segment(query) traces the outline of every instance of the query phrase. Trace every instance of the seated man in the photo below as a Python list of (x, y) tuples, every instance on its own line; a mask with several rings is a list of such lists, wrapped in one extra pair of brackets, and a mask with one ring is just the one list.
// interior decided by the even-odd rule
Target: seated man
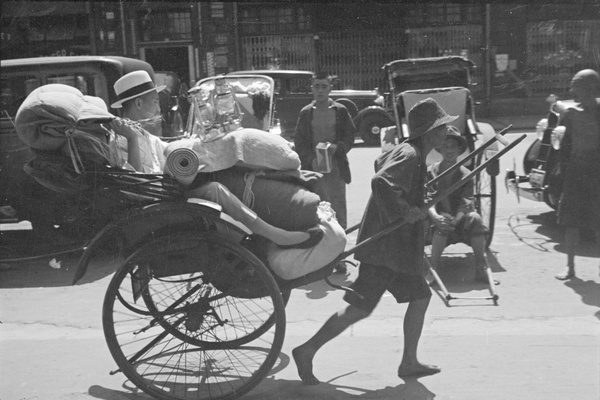
[[(447, 245), (462, 242), (472, 247), (475, 259), (475, 280), (488, 283), (488, 276), (485, 270), (489, 268), (485, 255), (488, 230), (481, 217), (474, 209), (474, 193), (473, 182), (469, 181), (444, 200), (428, 210), (429, 217), (432, 222), (432, 244), (431, 259), (433, 268), (437, 271), (441, 264), (441, 254)], [(441, 147), (434, 149), (442, 154), (443, 160), (430, 166), (428, 171), (430, 180), (441, 174), (446, 170), (456, 164), (458, 158), (467, 148), (467, 143), (465, 139), (454, 126), (448, 126), (447, 136)], [(428, 189), (428, 199), (432, 198), (435, 192), (440, 192), (459, 181), (470, 172), (467, 168), (463, 166)], [(494, 280), (495, 285), (499, 283)]]

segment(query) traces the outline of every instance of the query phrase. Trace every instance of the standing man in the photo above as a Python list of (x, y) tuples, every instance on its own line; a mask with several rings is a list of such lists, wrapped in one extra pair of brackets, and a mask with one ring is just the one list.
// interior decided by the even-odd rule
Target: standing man
[(567, 280), (575, 277), (575, 255), (579, 239), (579, 230), (584, 227), (594, 231), (598, 251), (600, 251), (600, 105), (598, 98), (600, 94), (600, 75), (592, 69), (578, 71), (573, 77), (570, 84), (570, 92), (578, 103), (578, 107), (568, 108), (562, 120), (565, 127), (565, 133), (561, 146), (561, 162), (565, 177), (563, 189), (558, 209), (558, 223), (566, 227), (565, 239), (567, 250), (567, 266), (559, 273), (555, 277), (560, 280)]
[(122, 117), (131, 121), (136, 122), (137, 144), (134, 137), (129, 137), (129, 145), (118, 136), (117, 141), (119, 147), (125, 155), (130, 147), (135, 146), (139, 147), (140, 157), (140, 162), (135, 164), (128, 160), (135, 170), (144, 173), (162, 173), (165, 164), (164, 149), (166, 145), (160, 138), (150, 133), (148, 129), (154, 126), (151, 122), (157, 122), (160, 127), (160, 117), (159, 94), (166, 86), (156, 87), (150, 76), (146, 71), (140, 70), (125, 75), (115, 82), (114, 89), (119, 100), (111, 105), (112, 108), (122, 108)]
[(295, 149), (300, 158), (303, 169), (321, 172), (317, 163), (317, 157), (316, 148), (319, 143), (329, 144), (327, 151), (331, 157), (331, 171), (323, 173), (323, 178), (319, 180), (316, 186), (316, 193), (320, 196), (321, 200), (329, 202), (336, 213), (337, 220), (344, 229), (347, 228), (346, 187), (351, 181), (351, 177), (347, 154), (352, 148), (357, 131), (345, 106), (329, 98), (332, 84), (332, 79), (327, 73), (319, 72), (312, 77), (312, 91), (314, 100), (300, 111), (294, 137)]
[(403, 356), (397, 372), (399, 377), (436, 374), (441, 371), (438, 367), (421, 363), (417, 357), (417, 350), (431, 293), (422, 271), (424, 243), (424, 212), (420, 211), (424, 204), (425, 188), (427, 174), (426, 157), (429, 152), (442, 144), (446, 135), (447, 124), (458, 118), (445, 113), (435, 100), (428, 98), (419, 102), (409, 111), (408, 120), (410, 133), (408, 140), (379, 156), (375, 162), (375, 174), (371, 181), (372, 193), (363, 216), (358, 236), (357, 243), (364, 241), (395, 221), (404, 220), (406, 225), (358, 249), (354, 258), (361, 262), (358, 276), (352, 287), (355, 292), (346, 294), (343, 299), (350, 304), (347, 308), (333, 315), (311, 339), (292, 351), (301, 380), (307, 384), (318, 384), (319, 380), (313, 375), (312, 362), (317, 351), (325, 344), (342, 333), (348, 327), (370, 315), (385, 292), (389, 291), (399, 303), (408, 303), (403, 325), (404, 335), (404, 345)]

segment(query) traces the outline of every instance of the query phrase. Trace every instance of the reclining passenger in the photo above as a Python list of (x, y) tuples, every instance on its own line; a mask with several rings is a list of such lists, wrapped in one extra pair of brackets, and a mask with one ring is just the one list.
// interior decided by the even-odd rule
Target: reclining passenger
[[(135, 71), (120, 78), (114, 85), (119, 101), (112, 104), (113, 108), (123, 108), (123, 119), (115, 119), (110, 125), (116, 133), (126, 139), (126, 143), (122, 140), (117, 139), (122, 156), (126, 158), (127, 162), (135, 171), (147, 173), (163, 173), (165, 166), (164, 150), (167, 144), (157, 137), (152, 135), (141, 126), (137, 127), (128, 121), (138, 121), (151, 120), (160, 115), (158, 92), (165, 87), (155, 87), (149, 75), (144, 71)], [(222, 206), (223, 211), (246, 226), (253, 232), (270, 240), (281, 247), (307, 248), (316, 245), (321, 239), (324, 233), (318, 227), (312, 228), (305, 232), (284, 230), (266, 222), (228, 190), (226, 186), (217, 182), (207, 182), (191, 191), (190, 195), (214, 202)]]

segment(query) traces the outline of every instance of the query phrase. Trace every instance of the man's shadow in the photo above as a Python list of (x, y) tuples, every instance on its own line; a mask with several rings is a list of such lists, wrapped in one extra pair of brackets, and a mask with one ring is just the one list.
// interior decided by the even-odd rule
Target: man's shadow
[(570, 288), (581, 297), (581, 299), (584, 304), (594, 306), (598, 309), (595, 313), (596, 318), (600, 319), (600, 284), (592, 280), (584, 281), (579, 278), (575, 277), (563, 283)]
[[(514, 228), (513, 233), (523, 242), (535, 248), (544, 249), (550, 244), (555, 251), (566, 254), (567, 250), (564, 241), (564, 228), (557, 223), (555, 210), (545, 213), (533, 215), (527, 215), (527, 222), (537, 226), (534, 232), (540, 235), (540, 237), (534, 238), (519, 234)], [(576, 256), (591, 257), (600, 257), (595, 242), (595, 231), (584, 228), (580, 230), (580, 239), (576, 251)]]

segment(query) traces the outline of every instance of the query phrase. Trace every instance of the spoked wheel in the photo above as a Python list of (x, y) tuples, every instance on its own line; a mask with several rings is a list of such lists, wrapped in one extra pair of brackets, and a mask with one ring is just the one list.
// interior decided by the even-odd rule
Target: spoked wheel
[[(476, 175), (475, 190), (475, 206), (477, 211), (481, 216), (484, 222), (487, 226), (489, 230), (487, 241), (488, 248), (492, 241), (495, 224), (496, 202), (496, 176), (490, 175), (485, 168), (482, 172)], [(483, 153), (477, 157), (477, 166), (481, 165), (485, 161)]]
[(196, 232), (159, 238), (141, 247), (128, 257), (110, 282), (103, 305), (103, 326), (107, 344), (119, 368), (138, 388), (159, 399), (234, 399), (248, 392), (267, 376), (281, 352), (285, 331), (285, 308), (282, 295), (272, 275), (262, 262), (245, 248), (216, 235), (208, 236)]

